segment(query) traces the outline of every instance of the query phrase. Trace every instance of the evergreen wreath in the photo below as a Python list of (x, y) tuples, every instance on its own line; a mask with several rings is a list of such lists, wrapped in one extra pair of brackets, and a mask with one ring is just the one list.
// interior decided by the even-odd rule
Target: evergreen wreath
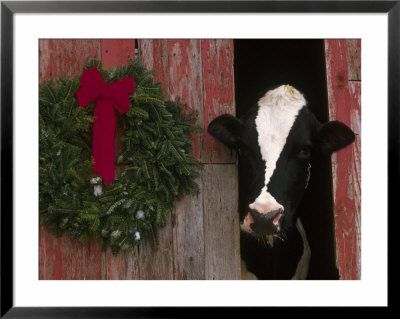
[(39, 205), (40, 223), (45, 225), (59, 237), (65, 230), (83, 243), (91, 237), (103, 239), (103, 250), (110, 246), (114, 254), (122, 250), (130, 250), (133, 254), (139, 242), (145, 238), (150, 238), (156, 249), (158, 245), (157, 228), (165, 225), (168, 213), (172, 210), (175, 201), (187, 194), (198, 194), (199, 188), (195, 181), (199, 175), (200, 162), (190, 154), (192, 147), (192, 139), (187, 135), (199, 132), (199, 127), (195, 126), (197, 112), (178, 101), (164, 100), (161, 83), (154, 83), (153, 76), (154, 71), (148, 70), (143, 66), (140, 58), (128, 59), (128, 64), (109, 71), (102, 69), (101, 61), (90, 59), (84, 69), (98, 68), (106, 83), (110, 83), (132, 75), (135, 82), (135, 93), (130, 96), (130, 110), (121, 116), (117, 113), (117, 127), (123, 127), (122, 148), (116, 156), (116, 166), (120, 172), (110, 184), (103, 184), (101, 178), (92, 171), (92, 130), (94, 103), (85, 108), (79, 107), (75, 94), (80, 85), (80, 76), (70, 79), (63, 77), (42, 81), (40, 85), (39, 104)]

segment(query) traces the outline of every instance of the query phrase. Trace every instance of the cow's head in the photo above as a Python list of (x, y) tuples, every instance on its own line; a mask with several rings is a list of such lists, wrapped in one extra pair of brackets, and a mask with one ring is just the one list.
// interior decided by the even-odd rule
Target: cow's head
[(306, 106), (307, 102), (302, 94), (290, 85), (283, 85), (269, 91), (258, 101), (257, 107), (252, 109), (243, 117), (239, 119), (227, 114), (218, 117), (211, 122), (208, 127), (209, 133), (227, 146), (238, 150), (240, 166), (244, 177), (241, 182), (246, 192), (246, 205), (244, 210), (240, 211), (241, 229), (250, 234), (267, 239), (272, 244), (274, 237), (284, 238), (286, 233), (296, 224), (296, 209), (300, 202), (310, 176), (310, 157), (313, 152), (320, 152), (328, 155), (354, 142), (355, 136), (351, 129), (341, 122), (333, 121), (323, 124), (319, 122)]

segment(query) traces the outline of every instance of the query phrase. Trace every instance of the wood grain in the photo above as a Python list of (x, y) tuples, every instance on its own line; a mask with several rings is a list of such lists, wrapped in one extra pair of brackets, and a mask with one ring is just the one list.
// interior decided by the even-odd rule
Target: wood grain
[(168, 39), (144, 39), (142, 40), (138, 40), (142, 59), (143, 63), (148, 69), (152, 69), (155, 71), (154, 76), (154, 81), (161, 83), (167, 98), (169, 95), (169, 77), (168, 73), (169, 69)]
[(197, 178), (197, 182), (200, 186), (200, 194), (196, 196), (186, 196), (176, 204), (175, 208), (172, 212), (173, 237), (174, 251), (174, 279), (183, 280), (197, 280), (205, 278), (204, 235), (203, 197), (202, 183), (201, 178)]
[[(54, 237), (52, 233), (46, 228), (42, 226), (39, 229), (39, 279), (99, 279), (101, 276), (101, 265), (98, 260), (101, 260), (101, 245), (92, 240), (86, 245), (81, 244), (66, 234), (59, 238)], [(46, 39), (41, 39), (39, 42), (39, 74), (40, 80), (61, 75), (71, 78), (80, 74), (84, 65), (88, 62), (89, 56), (100, 60), (101, 52), (101, 40)]]
[[(169, 89), (168, 94), (169, 98), (174, 101), (178, 98), (193, 109), (197, 110), (199, 114), (197, 124), (204, 128), (204, 119), (202, 74), (201, 40), (176, 40), (168, 40)], [(204, 141), (205, 129), (200, 134), (192, 135), (193, 145), (192, 155), (196, 156), (201, 162), (205, 162), (205, 148)]]
[[(201, 190), (199, 196), (187, 196), (178, 202), (168, 218), (166, 226), (159, 230), (160, 248), (155, 252), (148, 241), (143, 241), (134, 256), (125, 250), (115, 257), (109, 249), (105, 252), (101, 252), (101, 241), (91, 239), (86, 245), (71, 239), (68, 233), (57, 239), (45, 228), (40, 226), (40, 253), (39, 279), (103, 279), (107, 280), (140, 279), (152, 280), (179, 279), (240, 279), (237, 177), (236, 165), (216, 165), (212, 163), (235, 163), (236, 155), (209, 136), (206, 130), (208, 123), (217, 116), (224, 113), (235, 114), (233, 72), (233, 40), (187, 40), (147, 39), (138, 41), (144, 65), (155, 70), (154, 79), (162, 83), (166, 98), (173, 99), (179, 96), (181, 100), (199, 112), (198, 123), (204, 130), (199, 136), (193, 136), (193, 154), (204, 163), (208, 163), (197, 180)], [(128, 56), (134, 57), (135, 40), (61, 40), (40, 40), (40, 79), (52, 77), (62, 74), (72, 77), (80, 73), (89, 56), (102, 60), (104, 68), (109, 68), (125, 63)], [(121, 148), (116, 134), (116, 149)]]
[(169, 215), (166, 225), (158, 231), (159, 245), (158, 250), (153, 250), (150, 240), (146, 240), (141, 242), (139, 247), (140, 257), (139, 261), (140, 275), (139, 279), (146, 280), (170, 280), (174, 279), (173, 267), (174, 257), (171, 218)]
[[(150, 242), (146, 241), (142, 242), (139, 249), (140, 257), (139, 261), (140, 273), (140, 279), (152, 280), (173, 279), (174, 275), (173, 264), (174, 262), (172, 238), (172, 230), (171, 217), (169, 217), (165, 226), (159, 230), (159, 240), (160, 246), (157, 251), (154, 251)], [(167, 40), (139, 40), (140, 51), (141, 53), (144, 65), (149, 69), (155, 68), (154, 80), (164, 83), (163, 88), (165, 91), (165, 97), (169, 98), (170, 95), (169, 90), (168, 57), (168, 44)]]
[(241, 269), (240, 264), (239, 222), (238, 203), (236, 199), (238, 196), (237, 173), (237, 169), (236, 165), (228, 164), (207, 164), (203, 170), (204, 222), (205, 252), (205, 279), (210, 280), (227, 280), (240, 279), (240, 273)]
[[(360, 223), (361, 217), (360, 205), (361, 201), (361, 150), (360, 146), (361, 140), (360, 124), (361, 120), (361, 81), (351, 81), (350, 83), (348, 61), (359, 61), (360, 57), (348, 59), (347, 52), (361, 46), (352, 40), (325, 40), (325, 52), (326, 56), (329, 112), (330, 120), (338, 120), (351, 127), (356, 134), (356, 142), (332, 155), (333, 188), (336, 241), (337, 263), (341, 279), (361, 279), (361, 273), (361, 232), (361, 227)], [(358, 69), (357, 65), (349, 69)]]
[(361, 40), (357, 39), (349, 39), (347, 40), (346, 41), (346, 52), (348, 71), (348, 80), (351, 81), (361, 81)]
[(71, 78), (80, 74), (84, 65), (88, 62), (89, 57), (97, 59), (101, 59), (101, 45), (100, 40), (89, 40), (67, 39), (39, 39), (39, 76), (40, 80), (48, 78), (55, 78), (61, 75)]
[[(112, 280), (120, 280), (127, 279), (128, 275), (130, 279), (139, 279), (139, 251), (134, 257), (128, 252), (122, 251), (117, 255), (113, 255), (110, 249), (106, 249), (108, 250), (102, 254), (102, 278)], [(127, 63), (129, 58), (135, 58), (135, 39), (101, 39), (101, 59), (103, 68), (110, 69)], [(120, 139), (123, 134), (123, 129), (117, 126), (116, 129), (114, 142), (116, 155), (122, 148), (122, 144)], [(119, 170), (117, 166), (116, 170), (117, 174)]]
[[(219, 39), (213, 40), (202, 40), (202, 55), (203, 75), (204, 97), (204, 128), (206, 130), (210, 122), (218, 116), (225, 113), (235, 115), (235, 107), (233, 58), (233, 40), (225, 40)], [(236, 156), (235, 152), (231, 152), (229, 149), (207, 133), (205, 133), (205, 139), (206, 157), (205, 162), (210, 163), (236, 163)]]

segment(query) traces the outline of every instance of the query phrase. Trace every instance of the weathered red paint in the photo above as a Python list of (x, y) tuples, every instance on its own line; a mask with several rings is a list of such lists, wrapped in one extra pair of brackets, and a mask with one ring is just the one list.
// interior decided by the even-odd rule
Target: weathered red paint
[(163, 89), (168, 97), (169, 84), (168, 67), (168, 39), (145, 39), (143, 40), (139, 40), (140, 49), (144, 65), (149, 69), (153, 69), (155, 71), (154, 76), (154, 81), (162, 84)]
[[(360, 224), (360, 204), (361, 194), (360, 181), (361, 177), (360, 148), (360, 121), (361, 117), (360, 96), (360, 82), (349, 81), (349, 60), (347, 56), (348, 40), (326, 40), (325, 45), (328, 93), (330, 120), (339, 120), (351, 127), (356, 134), (356, 140), (354, 144), (338, 152), (332, 156), (334, 203), (337, 261), (341, 279), (361, 279)], [(352, 59), (360, 62), (359, 54), (355, 53)], [(361, 48), (358, 43), (354, 48)]]
[[(82, 244), (65, 234), (57, 239), (44, 227), (40, 226), (39, 269), (39, 279), (205, 279), (205, 249), (204, 237), (207, 232), (203, 224), (203, 195), (187, 197), (183, 200), (182, 205), (178, 204), (166, 226), (159, 231), (160, 248), (154, 252), (148, 242), (142, 242), (135, 255), (123, 251), (117, 256), (113, 256), (110, 250), (101, 252), (101, 240), (90, 239), (88, 243)], [(161, 82), (167, 98), (174, 99), (179, 96), (182, 102), (199, 111), (198, 124), (205, 130), (194, 138), (193, 154), (204, 163), (235, 163), (235, 155), (226, 149), (218, 149), (218, 157), (214, 146), (220, 148), (219, 143), (211, 142), (207, 148), (203, 139), (207, 136), (205, 118), (208, 122), (221, 113), (235, 114), (233, 84), (233, 40), (160, 40), (140, 40), (139, 42), (144, 64), (149, 68), (155, 69), (154, 79)], [(134, 40), (40, 40), (40, 74), (42, 79), (62, 74), (72, 77), (80, 73), (89, 56), (102, 60), (104, 68), (109, 68), (126, 63), (128, 56), (134, 57)], [(121, 132), (116, 132), (116, 150), (120, 149), (119, 138)], [(204, 114), (204, 98), (208, 99), (207, 109), (210, 114)], [(219, 259), (209, 254), (209, 258)], [(197, 182), (201, 185), (201, 176)], [(217, 171), (223, 166), (216, 166)], [(216, 98), (213, 94), (221, 95)], [(193, 241), (191, 245), (186, 244)]]
[[(133, 58), (135, 54), (135, 40), (48, 40), (40, 40), (40, 79), (65, 75), (68, 77), (73, 77), (80, 74), (83, 65), (87, 63), (89, 56), (98, 59), (102, 58), (103, 67), (109, 68), (127, 62), (128, 55)], [(69, 234), (64, 234), (62, 237), (56, 238), (44, 227), (40, 227), (39, 272), (39, 279), (101, 279), (103, 270), (102, 264), (103, 254), (101, 250), (101, 240), (90, 239), (88, 243), (82, 244), (75, 240), (70, 238)], [(115, 264), (109, 253), (105, 258), (110, 260), (107, 264)], [(116, 139), (119, 142), (118, 136), (122, 133), (117, 130)], [(108, 277), (113, 277), (112, 272), (108, 272)], [(117, 150), (121, 148), (120, 144), (116, 145)], [(117, 269), (112, 267), (113, 271)]]
[[(101, 54), (100, 40), (42, 39), (39, 42), (39, 72), (40, 80), (51, 77), (55, 78), (59, 75), (63, 75), (70, 78), (80, 74), (83, 66), (87, 63), (89, 57), (99, 59)], [(77, 275), (84, 272), (85, 266), (81, 261), (82, 257), (77, 252), (76, 246), (84, 249), (82, 244), (73, 242), (67, 234), (59, 238), (55, 238), (50, 231), (43, 227), (39, 227), (39, 240), (40, 244), (39, 251), (39, 279), (71, 279), (72, 275), (71, 273), (72, 262), (75, 262), (74, 271)], [(99, 276), (98, 267), (94, 264), (90, 264), (90, 271), (97, 279)], [(101, 256), (101, 250), (97, 254)], [(93, 256), (94, 260), (97, 258)]]
[(108, 68), (117, 67), (123, 64), (127, 64), (129, 57), (134, 59), (135, 55), (135, 40), (131, 39), (101, 39), (101, 56), (102, 64), (103, 68)]
[(54, 280), (58, 280), (63, 279), (62, 269), (63, 263), (63, 256), (61, 252), (61, 238), (58, 238), (57, 241), (55, 255), (54, 271), (53, 276), (52, 276)]
[[(203, 127), (202, 111), (203, 101), (203, 89), (201, 85), (202, 72), (201, 63), (200, 40), (168, 40), (168, 73), (170, 86), (168, 92), (170, 100), (174, 100), (180, 96), (180, 100), (199, 112), (199, 118), (197, 124)], [(204, 137), (204, 133), (196, 135), (192, 135), (193, 145), (192, 154), (202, 161), (203, 161), (202, 151), (200, 148)]]
[(40, 61), (39, 66), (39, 76), (40, 80), (48, 78), (55, 78), (59, 75), (63, 75), (69, 78), (79, 75), (82, 70), (82, 66), (86, 64), (89, 57), (99, 59), (101, 55), (100, 46), (100, 40), (87, 40), (61, 39), (41, 39), (39, 42), (39, 57)]
[[(204, 87), (204, 127), (207, 128), (209, 124), (213, 119), (222, 114), (227, 113), (235, 115), (235, 105), (233, 71), (233, 40), (216, 40), (202, 40), (203, 85)], [(237, 160), (235, 154), (228, 152), (225, 146), (224, 146), (208, 134), (205, 134), (206, 159), (207, 163), (233, 163)]]

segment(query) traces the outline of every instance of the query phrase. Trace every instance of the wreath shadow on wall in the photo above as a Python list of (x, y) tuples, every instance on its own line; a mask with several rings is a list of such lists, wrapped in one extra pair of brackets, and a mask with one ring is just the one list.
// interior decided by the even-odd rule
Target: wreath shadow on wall
[(198, 176), (202, 164), (191, 154), (192, 146), (190, 135), (200, 132), (200, 128), (196, 126), (197, 112), (178, 100), (172, 101), (164, 99), (161, 83), (155, 83), (153, 77), (154, 71), (145, 69), (140, 57), (128, 60), (128, 64), (109, 70), (102, 69), (101, 61), (90, 59), (84, 70), (96, 67), (107, 84), (117, 81), (129, 76), (134, 76), (135, 92), (129, 96), (130, 108), (125, 114), (117, 117), (117, 127), (122, 128), (121, 144), (122, 148), (116, 155), (116, 169), (119, 173), (110, 184), (103, 183), (101, 176), (93, 172), (92, 143), (92, 126), (95, 119), (93, 115), (95, 102), (84, 108), (79, 107), (75, 93), (80, 87), (80, 76), (70, 79), (64, 77), (46, 80), (40, 83), (39, 104), (39, 213), (40, 223), (47, 226), (58, 237), (65, 231), (85, 244), (90, 237), (102, 238), (104, 251), (109, 246), (115, 255), (121, 250), (129, 250), (132, 254), (141, 240), (150, 238), (154, 248), (158, 247), (157, 228), (165, 226), (168, 215), (173, 208), (175, 202), (187, 194), (198, 194), (199, 188), (195, 181)]

